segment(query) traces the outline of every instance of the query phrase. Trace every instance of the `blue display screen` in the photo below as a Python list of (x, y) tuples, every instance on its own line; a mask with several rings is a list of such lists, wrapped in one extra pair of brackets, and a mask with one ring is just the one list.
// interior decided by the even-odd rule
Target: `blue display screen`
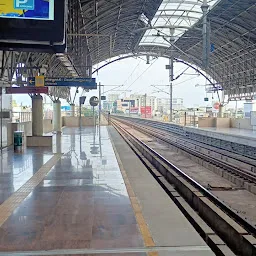
[(54, 0), (3, 0), (3, 4), (1, 1), (0, 8), (0, 17), (5, 18), (29, 19), (46, 20), (54, 20)]

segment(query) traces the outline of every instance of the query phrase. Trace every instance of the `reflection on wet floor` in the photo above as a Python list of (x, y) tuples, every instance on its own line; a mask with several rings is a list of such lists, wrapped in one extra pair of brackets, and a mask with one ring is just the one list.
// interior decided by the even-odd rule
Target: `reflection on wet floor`
[[(64, 129), (62, 136), (55, 136), (53, 151), (63, 153), (61, 160), (53, 167), (43, 180), (20, 205), (3, 225), (0, 229), (0, 251), (68, 249), (94, 248), (98, 249), (143, 247), (143, 241), (140, 234), (130, 201), (109, 137), (106, 127), (96, 128), (73, 129)], [(42, 157), (44, 162), (51, 155), (35, 154), (32, 166), (42, 164)], [(31, 176), (36, 168), (30, 167)], [(135, 255), (144, 255), (140, 253)]]
[(40, 168), (43, 165), (52, 157), (51, 149), (42, 149), (38, 148), (32, 149), (27, 149), (22, 153), (14, 153), (12, 148), (3, 150), (0, 160), (0, 204), (1, 204), (16, 191), (30, 179)]

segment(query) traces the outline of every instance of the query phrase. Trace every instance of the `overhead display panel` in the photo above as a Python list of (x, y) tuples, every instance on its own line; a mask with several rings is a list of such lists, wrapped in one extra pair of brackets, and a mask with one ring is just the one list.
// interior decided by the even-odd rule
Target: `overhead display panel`
[(4, 0), (0, 2), (0, 18), (7, 18), (26, 19), (47, 20), (54, 20), (54, 0)]
[(65, 52), (66, 48), (66, 32), (67, 4), (67, 0), (0, 0), (0, 49), (5, 50), (14, 50), (29, 51), (52, 52), (59, 52), (57, 53)]

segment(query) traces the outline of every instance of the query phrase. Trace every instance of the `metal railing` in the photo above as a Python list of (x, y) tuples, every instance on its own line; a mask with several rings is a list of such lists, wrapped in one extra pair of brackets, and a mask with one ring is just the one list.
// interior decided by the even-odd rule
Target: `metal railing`
[(17, 123), (28, 122), (32, 121), (32, 112), (12, 112), (12, 122)]

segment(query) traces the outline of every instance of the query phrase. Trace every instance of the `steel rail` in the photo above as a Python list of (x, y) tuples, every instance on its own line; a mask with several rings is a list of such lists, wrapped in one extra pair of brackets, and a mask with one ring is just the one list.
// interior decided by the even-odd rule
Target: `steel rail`
[[(206, 143), (192, 139), (189, 139), (190, 142), (195, 144), (198, 143), (198, 145), (203, 146), (205, 149), (214, 150), (214, 147), (217, 153), (216, 149), (223, 150), (221, 151), (226, 151), (226, 153), (222, 152), (220, 153), (226, 156), (227, 156), (236, 160), (242, 161), (249, 165), (256, 167), (256, 158), (245, 154), (238, 154), (238, 152), (230, 151), (232, 150), (225, 149), (215, 146), (210, 145)], [(134, 118), (134, 120), (143, 124), (147, 124), (147, 125), (160, 130), (170, 132), (176, 134), (177, 138), (179, 135), (179, 138), (185, 140), (184, 137), (186, 135), (184, 131), (180, 132), (174, 131), (172, 127), (170, 127), (170, 124), (160, 123), (162, 122), (151, 120), (145, 120), (137, 118)], [(244, 157), (248, 159), (242, 159), (236, 158), (232, 156), (227, 154), (227, 152), (238, 155), (241, 157)], [(122, 117), (123, 116), (118, 116), (116, 117), (129, 120), (133, 120), (132, 118)], [(250, 162), (253, 161), (254, 163)], [(181, 137), (182, 135), (183, 137), (183, 138)], [(153, 124), (155, 125), (150, 125)]]
[[(137, 127), (150, 135), (155, 137), (165, 142), (183, 150), (184, 151), (196, 157), (200, 157), (203, 160), (213, 164), (216, 166), (220, 167), (225, 170), (237, 175), (238, 175), (242, 178), (256, 184), (256, 174), (253, 173), (248, 171), (239, 169), (233, 166), (215, 158), (207, 155), (203, 153), (196, 151), (187, 146), (183, 145), (177, 141), (174, 141), (165, 137), (168, 134), (162, 134), (158, 132), (154, 131), (150, 132), (150, 129), (146, 128), (141, 125), (135, 124), (130, 123), (126, 121), (125, 123), (134, 127)], [(189, 143), (194, 144), (190, 142), (189, 140)], [(227, 156), (231, 158), (233, 157)], [(195, 142), (194, 145), (196, 145)]]

